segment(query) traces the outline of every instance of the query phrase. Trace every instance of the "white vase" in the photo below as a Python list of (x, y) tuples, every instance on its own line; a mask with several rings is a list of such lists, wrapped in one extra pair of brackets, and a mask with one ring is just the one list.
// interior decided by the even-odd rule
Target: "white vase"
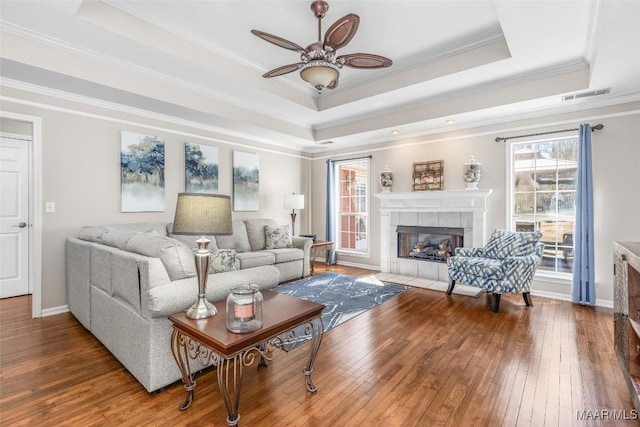
[(389, 169), (388, 165), (385, 165), (385, 167), (380, 173), (380, 183), (382, 188), (382, 192), (390, 192), (393, 182), (393, 172)]
[(465, 163), (463, 169), (463, 174), (466, 185), (466, 190), (476, 190), (480, 179), (482, 171), (482, 164), (477, 161), (473, 155), (472, 155), (469, 162)]

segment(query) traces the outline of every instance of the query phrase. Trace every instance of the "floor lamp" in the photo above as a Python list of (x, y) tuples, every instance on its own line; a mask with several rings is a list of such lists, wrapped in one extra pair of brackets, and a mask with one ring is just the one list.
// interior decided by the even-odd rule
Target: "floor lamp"
[(291, 215), (292, 226), (291, 231), (292, 236), (295, 235), (295, 222), (296, 214), (295, 209), (304, 209), (304, 195), (297, 195), (294, 193), (291, 195), (285, 195), (283, 201), (283, 208), (292, 210)]
[(197, 235), (202, 236), (195, 242), (198, 246), (194, 253), (198, 286), (198, 301), (187, 310), (185, 316), (190, 319), (201, 319), (214, 316), (217, 311), (214, 305), (206, 301), (206, 288), (208, 277), (211, 253), (208, 247), (210, 240), (204, 236), (219, 235), (229, 235), (233, 233), (232, 226), (230, 196), (213, 194), (195, 193), (179, 193), (173, 225), (172, 234), (181, 235)]

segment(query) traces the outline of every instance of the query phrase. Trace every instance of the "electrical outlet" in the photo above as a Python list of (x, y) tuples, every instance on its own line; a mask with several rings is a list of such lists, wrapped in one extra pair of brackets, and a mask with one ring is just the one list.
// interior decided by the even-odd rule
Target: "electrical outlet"
[(48, 213), (55, 213), (55, 202), (46, 202), (45, 205), (45, 212)]

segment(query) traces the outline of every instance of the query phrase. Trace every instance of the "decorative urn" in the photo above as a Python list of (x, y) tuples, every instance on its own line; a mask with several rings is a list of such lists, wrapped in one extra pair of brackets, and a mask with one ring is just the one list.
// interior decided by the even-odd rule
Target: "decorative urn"
[(464, 174), (464, 178), (466, 185), (466, 190), (473, 190), (477, 189), (477, 186), (481, 176), (482, 170), (482, 164), (477, 161), (473, 155), (472, 155), (469, 161), (465, 163), (463, 168)]
[(390, 192), (393, 182), (393, 172), (389, 169), (388, 165), (385, 165), (385, 167), (380, 173), (380, 183), (382, 188), (382, 192)]

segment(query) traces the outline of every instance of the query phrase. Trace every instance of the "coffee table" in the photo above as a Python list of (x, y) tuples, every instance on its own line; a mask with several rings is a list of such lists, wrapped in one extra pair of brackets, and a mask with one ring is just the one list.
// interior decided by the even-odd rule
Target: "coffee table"
[(189, 359), (198, 360), (205, 366), (215, 365), (217, 369), (218, 383), (228, 414), (227, 422), (229, 426), (237, 426), (240, 418), (238, 410), (243, 367), (252, 365), (259, 356), (258, 366), (266, 366), (268, 360), (272, 360), (283, 350), (288, 351), (300, 344), (302, 337), (311, 335), (311, 348), (307, 363), (303, 370), (307, 390), (313, 392), (318, 391), (311, 378), (314, 361), (321, 343), (323, 328), (321, 316), (323, 305), (269, 290), (263, 290), (263, 327), (255, 332), (237, 334), (226, 330), (226, 301), (214, 303), (218, 311), (217, 315), (206, 319), (194, 320), (186, 318), (184, 312), (178, 313), (168, 316), (173, 325), (171, 344), (172, 353), (180, 370), (186, 393), (186, 400), (179, 406), (180, 410), (187, 410), (193, 401), (196, 382), (191, 371)]

